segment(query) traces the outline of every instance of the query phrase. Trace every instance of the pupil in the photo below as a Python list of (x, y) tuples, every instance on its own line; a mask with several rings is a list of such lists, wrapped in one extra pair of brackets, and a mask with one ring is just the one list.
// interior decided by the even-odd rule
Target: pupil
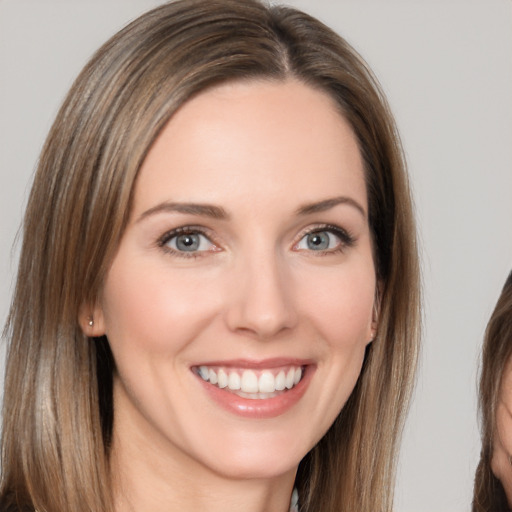
[(316, 250), (324, 250), (328, 248), (329, 244), (329, 236), (325, 233), (315, 233), (308, 236), (308, 244), (309, 248)]

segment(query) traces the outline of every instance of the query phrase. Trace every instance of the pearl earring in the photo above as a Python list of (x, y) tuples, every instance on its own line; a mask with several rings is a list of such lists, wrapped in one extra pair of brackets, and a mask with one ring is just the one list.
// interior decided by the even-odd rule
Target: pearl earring
[(88, 322), (88, 324), (91, 328), (94, 324), (94, 321), (91, 317)]

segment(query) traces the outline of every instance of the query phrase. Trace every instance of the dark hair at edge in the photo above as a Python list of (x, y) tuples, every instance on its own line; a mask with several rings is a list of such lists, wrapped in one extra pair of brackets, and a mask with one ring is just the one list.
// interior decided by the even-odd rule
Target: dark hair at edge
[(472, 512), (506, 512), (510, 510), (502, 484), (494, 475), (491, 469), (491, 464), (496, 426), (496, 414), (500, 391), (506, 365), (512, 356), (512, 272), (510, 272), (487, 326), (484, 339), (481, 362), (481, 370), (479, 388), (479, 410), (482, 444), (480, 457), (475, 476), (473, 503)]
[[(344, 40), (316, 19), (288, 7), (266, 7), (255, 0), (183, 0), (158, 7), (128, 25), (98, 51), (76, 80), (58, 115), (44, 147), (24, 220), (24, 236), (17, 285), (6, 332), (14, 340), (9, 348), (8, 365), (6, 375), (6, 386), (23, 382), (22, 367), (28, 376), (16, 404), (5, 402), (2, 453), (5, 470), (0, 493), (1, 505), (16, 504), (15, 511), (55, 502), (62, 510), (71, 502), (78, 511), (95, 509), (94, 503), (109, 503), (107, 484), (97, 475), (108, 472), (108, 463), (96, 462), (96, 476), (69, 463), (66, 440), (82, 437), (90, 440), (88, 447), (103, 447), (107, 460), (113, 425), (112, 380), (115, 366), (106, 337), (89, 340), (76, 323), (81, 305), (98, 299), (101, 287), (126, 225), (137, 174), (152, 143), (179, 106), (201, 91), (226, 81), (296, 79), (329, 95), (354, 130), (363, 157), (379, 293), (380, 323), (376, 340), (368, 346), (362, 372), (354, 391), (333, 426), (300, 464), (297, 480), (303, 511), (350, 510), (363, 494), (371, 493), (381, 512), (391, 510), (397, 447), (416, 369), (420, 318), (419, 273), (412, 207), (400, 142), (389, 108), (377, 82), (364, 62)], [(15, 459), (42, 461), (42, 453), (27, 453), (23, 440), (47, 433), (40, 417), (59, 428), (60, 437), (51, 448), (52, 460), (61, 461), (61, 469), (42, 467), (35, 470), (41, 482), (57, 481), (70, 495), (55, 496), (41, 484), (37, 490), (19, 468), (12, 469), (4, 462)], [(13, 447), (5, 443), (39, 401), (49, 409), (41, 416), (36, 416)], [(89, 424), (79, 425), (69, 401), (58, 399), (65, 393), (73, 393), (81, 408), (90, 412)], [(341, 460), (352, 460), (356, 452), (365, 461), (361, 464), (339, 465)], [(87, 460), (87, 454), (72, 446), (73, 456)], [(46, 388), (35, 385), (44, 372)], [(85, 482), (82, 488), (71, 490), (75, 481)], [(377, 510), (370, 504), (364, 511)]]

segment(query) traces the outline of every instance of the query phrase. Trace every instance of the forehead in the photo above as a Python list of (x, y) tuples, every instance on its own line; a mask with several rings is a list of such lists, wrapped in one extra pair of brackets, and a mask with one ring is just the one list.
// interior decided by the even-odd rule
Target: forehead
[(309, 202), (323, 196), (330, 197), (341, 194), (350, 193), (366, 206), (366, 192), (361, 155), (353, 131), (329, 95), (294, 80), (282, 82), (258, 81), (228, 83), (207, 90), (184, 104), (169, 121), (150, 150), (140, 172), (135, 191), (135, 209), (150, 207), (152, 202), (170, 200), (221, 203), (238, 200), (249, 202), (254, 198), (266, 202), (276, 201), (294, 203)]

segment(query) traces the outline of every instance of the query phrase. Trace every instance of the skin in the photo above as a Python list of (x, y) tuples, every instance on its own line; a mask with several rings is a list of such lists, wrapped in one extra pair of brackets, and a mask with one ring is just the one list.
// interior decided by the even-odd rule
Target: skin
[[(361, 369), (365, 348), (375, 334), (374, 304), (376, 284), (363, 165), (355, 136), (328, 96), (296, 81), (280, 82), (255, 81), (217, 86), (188, 101), (173, 117), (150, 150), (137, 180), (131, 217), (103, 287), (100, 303), (90, 306), (87, 313), (94, 318), (94, 326), (88, 326), (85, 315), (81, 323), (89, 335), (107, 334), (117, 366), (114, 382), (115, 413), (112, 464), (117, 510), (145, 512), (184, 510), (287, 512), (298, 463), (332, 424), (353, 389)], [(284, 413), (270, 418), (244, 418), (219, 406), (205, 390), (204, 384), (190, 368), (205, 361), (264, 361), (271, 358), (296, 358), (309, 361), (310, 379), (302, 398)], [(186, 225), (205, 232), (200, 249), (191, 258), (176, 250), (176, 238), (163, 235)], [(222, 209), (223, 218), (161, 206), (171, 204), (208, 204)], [(327, 250), (311, 249), (306, 234), (321, 230), (329, 242)], [(325, 230), (326, 223), (350, 233), (351, 243)], [(304, 210), (305, 205), (323, 203), (321, 211)], [(342, 197), (328, 204), (321, 202)]]
[(494, 448), (491, 463), (492, 470), (496, 477), (501, 481), (507, 497), (508, 504), (512, 507), (512, 464), (511, 460), (512, 448), (512, 362), (510, 359), (506, 366), (501, 386), (499, 399), (496, 412), (496, 433), (494, 437)]

